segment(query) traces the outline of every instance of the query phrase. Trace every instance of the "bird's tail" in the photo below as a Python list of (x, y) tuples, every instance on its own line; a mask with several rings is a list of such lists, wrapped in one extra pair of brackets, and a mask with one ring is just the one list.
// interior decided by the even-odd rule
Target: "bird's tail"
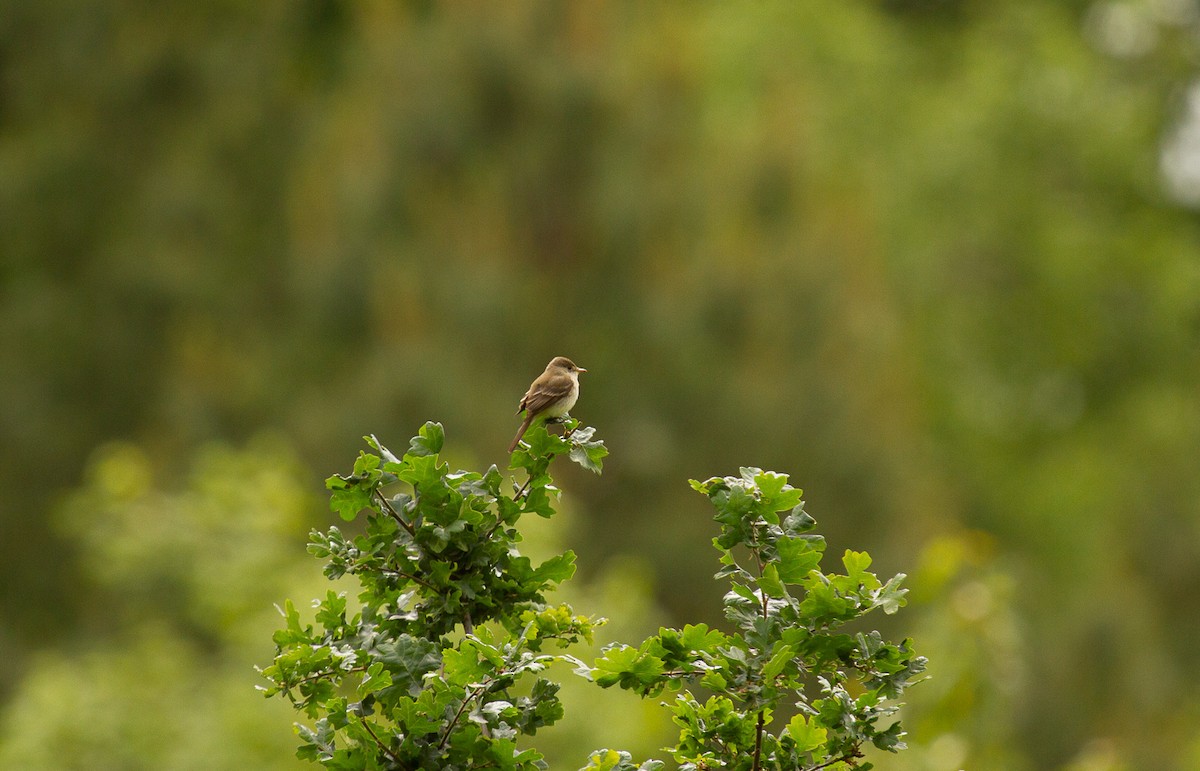
[(516, 435), (512, 441), (508, 450), (510, 454), (515, 451), (518, 444), (531, 424), (532, 420), (532, 416), (527, 414)]

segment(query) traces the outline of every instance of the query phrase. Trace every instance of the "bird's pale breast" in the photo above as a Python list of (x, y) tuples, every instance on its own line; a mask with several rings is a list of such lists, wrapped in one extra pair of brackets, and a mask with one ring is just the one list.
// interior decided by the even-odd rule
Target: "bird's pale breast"
[(576, 402), (579, 394), (579, 385), (577, 380), (572, 383), (570, 392), (556, 403), (549, 405), (546, 409), (543, 414), (548, 417), (561, 417), (570, 411)]

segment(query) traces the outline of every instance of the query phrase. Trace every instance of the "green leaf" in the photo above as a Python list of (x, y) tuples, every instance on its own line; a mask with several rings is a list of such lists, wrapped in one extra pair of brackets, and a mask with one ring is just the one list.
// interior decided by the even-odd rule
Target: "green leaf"
[(803, 502), (794, 507), (790, 513), (784, 518), (783, 525), (785, 532), (792, 535), (798, 535), (812, 530), (816, 524), (815, 520), (803, 510)]
[(461, 687), (473, 682), (479, 682), (484, 680), (488, 673), (488, 667), (482, 666), (478, 648), (470, 644), (460, 649), (447, 649), (442, 652), (445, 681), (453, 685)]
[(851, 606), (850, 601), (838, 595), (833, 587), (821, 581), (814, 581), (810, 580), (805, 583), (807, 595), (800, 605), (801, 612), (811, 621), (815, 623), (824, 623), (829, 620), (845, 618)]
[(753, 603), (757, 603), (759, 599), (758, 595), (749, 587), (737, 582), (731, 582), (731, 589), (733, 593)]
[[(428, 711), (429, 704), (422, 705), (417, 701), (408, 696), (402, 696), (398, 701), (394, 713), (398, 722), (404, 733), (410, 736), (420, 736), (426, 734), (431, 734), (438, 730), (442, 725), (441, 715)], [(422, 692), (422, 696), (430, 692)]]
[(774, 598), (782, 598), (787, 596), (787, 592), (781, 580), (777, 567), (772, 563), (768, 563), (763, 569), (763, 574), (757, 579), (757, 583), (761, 590), (768, 596)]
[(764, 510), (774, 513), (792, 509), (799, 503), (803, 495), (803, 491), (786, 484), (789, 476), (770, 471), (758, 471), (752, 475), (753, 483), (758, 487), (761, 505)]
[(399, 464), (402, 460), (387, 448), (383, 446), (374, 434), (372, 434), (363, 438), (373, 449), (380, 453), (382, 460), (389, 464)]
[(481, 483), (483, 486), (493, 497), (498, 498), (501, 496), (501, 487), (504, 478), (496, 464), (492, 464), (482, 478)]
[(370, 508), (371, 500), (370, 491), (355, 487), (351, 489), (335, 490), (330, 496), (330, 507), (345, 521), (353, 521), (362, 510)]
[(569, 456), (572, 461), (597, 474), (601, 473), (602, 467), (602, 459), (608, 455), (608, 451), (603, 442), (592, 439), (595, 431), (594, 427), (584, 427), (573, 430), (569, 437), (571, 448)]
[(863, 575), (872, 563), (872, 559), (868, 553), (864, 552), (857, 552), (847, 549), (842, 559), (843, 564), (847, 571), (847, 575), (854, 580), (861, 582)]
[(401, 470), (396, 474), (400, 479), (411, 484), (415, 488), (423, 492), (443, 487), (442, 473), (445, 467), (438, 464), (438, 459), (437, 455), (411, 456), (406, 455), (406, 462)]
[(901, 727), (901, 723), (897, 722), (891, 725), (871, 738), (872, 743), (879, 749), (894, 753), (907, 748), (906, 744), (902, 739), (905, 734)]
[(371, 693), (390, 687), (393, 683), (391, 673), (384, 666), (383, 662), (374, 662), (368, 668), (366, 674), (360, 683), (357, 690), (359, 697), (364, 697)]
[(780, 643), (776, 643), (774, 652), (762, 671), (762, 676), (765, 681), (770, 681), (783, 672), (788, 663), (796, 657), (796, 650), (792, 646)]
[(441, 667), (442, 658), (435, 643), (405, 634), (400, 634), (396, 639), (378, 643), (375, 650), (378, 660), (383, 662), (391, 673), (393, 682), (404, 687), (413, 694), (419, 691), (423, 682), (424, 675)]
[(442, 589), (448, 585), (449, 577), (454, 568), (454, 564), (443, 560), (431, 560), (426, 563), (426, 568), (424, 578), (424, 582), (437, 588)]
[(657, 657), (641, 653), (638, 649), (623, 645), (619, 645), (607, 649), (601, 658), (596, 659), (593, 673), (596, 684), (606, 688), (618, 684), (625, 689), (641, 689), (653, 685), (664, 671), (663, 661)]
[(796, 744), (797, 751), (801, 753), (813, 753), (825, 746), (828, 733), (826, 729), (815, 725), (804, 714), (796, 714), (784, 729)]
[(713, 499), (718, 509), (718, 522), (738, 522), (753, 510), (755, 501), (752, 493), (743, 485), (737, 485), (717, 494)]
[(548, 490), (545, 486), (531, 486), (523, 501), (522, 507), (522, 511), (528, 513), (534, 513), (544, 518), (551, 518), (555, 513)]
[(273, 638), (276, 644), (282, 647), (292, 644), (308, 642), (311, 638), (311, 629), (302, 628), (298, 611), (291, 599), (285, 599), (284, 605), (282, 609), (277, 608), (285, 620), (285, 629), (275, 632)]
[(372, 497), (376, 484), (357, 475), (346, 477), (339, 475), (333, 475), (326, 480), (326, 487), (331, 491), (330, 508), (346, 521), (353, 521), (361, 511), (372, 507)]
[(360, 476), (364, 476), (378, 469), (380, 465), (381, 461), (380, 457), (361, 451), (354, 465), (354, 474)]
[(710, 652), (715, 650), (717, 646), (722, 645), (728, 637), (719, 630), (710, 630), (708, 626), (704, 624), (689, 625), (685, 625), (680, 636), (680, 642), (685, 650), (700, 652)]
[(410, 447), (405, 456), (421, 457), (436, 455), (441, 452), (444, 442), (444, 429), (440, 423), (430, 421), (425, 423), (419, 431), (418, 436), (413, 437), (410, 441)]
[(533, 577), (540, 585), (548, 582), (559, 583), (569, 579), (574, 575), (576, 568), (575, 562), (576, 556), (573, 551), (568, 551), (547, 560), (533, 571)]
[(876, 605), (882, 609), (884, 613), (890, 615), (895, 613), (906, 604), (907, 588), (901, 588), (902, 581), (906, 578), (906, 574), (900, 573), (888, 581), (878, 592), (876, 599)]
[(819, 566), (825, 546), (824, 538), (818, 539), (782, 536), (776, 542), (777, 555), (779, 562), (779, 579), (785, 583), (798, 584), (805, 580), (811, 571)]
[(337, 629), (345, 623), (344, 615), (347, 603), (344, 595), (329, 590), (326, 599), (321, 604), (316, 615), (316, 621), (324, 626), (328, 630)]
[(632, 759), (625, 753), (609, 749), (595, 751), (590, 755), (588, 765), (581, 771), (614, 771), (621, 764), (623, 760), (627, 761)]
[[(562, 437), (550, 432), (545, 423), (536, 423), (525, 433), (524, 440), (529, 446), (525, 452), (532, 458), (544, 457), (557, 455), (568, 450), (569, 445)], [(518, 454), (523, 451), (518, 445)]]
[(580, 771), (658, 771), (664, 766), (663, 762), (655, 760), (648, 760), (639, 765), (635, 765), (631, 755), (627, 752), (608, 749), (596, 750), (590, 755), (588, 764)]

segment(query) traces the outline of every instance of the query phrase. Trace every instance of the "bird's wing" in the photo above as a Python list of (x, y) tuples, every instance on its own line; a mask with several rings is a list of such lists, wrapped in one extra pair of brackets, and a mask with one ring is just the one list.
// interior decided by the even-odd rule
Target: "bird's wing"
[(526, 394), (521, 403), (528, 415), (537, 415), (570, 394), (575, 383), (569, 375), (563, 375), (550, 378), (544, 382), (535, 384)]

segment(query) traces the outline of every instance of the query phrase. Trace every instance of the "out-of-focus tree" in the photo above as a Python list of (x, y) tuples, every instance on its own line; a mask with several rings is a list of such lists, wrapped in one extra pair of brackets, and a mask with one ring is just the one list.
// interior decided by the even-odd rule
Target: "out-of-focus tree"
[(295, 586), (319, 586), (324, 580), (295, 550), (303, 541), (306, 522), (319, 505), (292, 450), (278, 439), (258, 438), (240, 452), (213, 446), (202, 450), (193, 467), (180, 479), (162, 480), (171, 474), (135, 445), (115, 444), (99, 449), (88, 469), (84, 486), (72, 494), (55, 520), (70, 541), (79, 544), (84, 581), (76, 590), (86, 598), (85, 633), (74, 644), (33, 657), (0, 718), (0, 767), (28, 769), (280, 769), (297, 767), (287, 708), (268, 702), (253, 690), (254, 668), (271, 655), (269, 636), (279, 617), (273, 605)]

